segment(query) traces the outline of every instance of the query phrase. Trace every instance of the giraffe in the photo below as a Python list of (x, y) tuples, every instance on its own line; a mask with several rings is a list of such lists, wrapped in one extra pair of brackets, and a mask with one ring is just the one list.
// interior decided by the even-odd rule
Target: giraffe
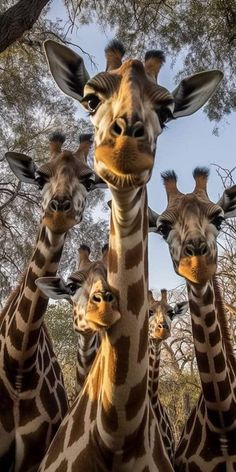
[(81, 145), (75, 153), (61, 149), (65, 138), (56, 132), (50, 139), (51, 160), (37, 168), (30, 156), (13, 152), (6, 153), (6, 158), (11, 168), (18, 178), (26, 183), (37, 185), (41, 189), (42, 199), (42, 216), (36, 244), (30, 261), (20, 283), (7, 302), (1, 316), (0, 343), (0, 469), (18, 472), (35, 471), (43, 456), (68, 408), (67, 396), (65, 390), (61, 370), (54, 353), (52, 343), (43, 323), (43, 319), (48, 301), (35, 284), (35, 279), (44, 275), (55, 275), (58, 267), (67, 231), (82, 220), (88, 187), (93, 186), (94, 174), (85, 162), (90, 145), (88, 138), (81, 136)]
[(186, 194), (181, 193), (177, 187), (177, 178), (174, 172), (167, 172), (162, 175), (166, 190), (168, 202), (166, 209), (160, 216), (156, 215), (156, 225), (157, 231), (167, 242), (175, 271), (186, 279), (195, 351), (201, 383), (201, 394), (197, 404), (192, 411), (187, 421), (177, 448), (175, 458), (175, 470), (179, 472), (222, 471), (232, 472), (236, 470), (236, 365), (230, 338), (220, 289), (216, 279), (217, 261), (217, 247), (216, 240), (224, 219), (236, 216), (236, 185), (226, 190), (216, 205), (209, 198), (207, 192), (207, 182), (209, 171), (205, 168), (196, 168), (193, 173), (195, 181), (195, 187), (192, 193)]
[(165, 409), (161, 403), (158, 392), (159, 380), (160, 357), (161, 353), (161, 347), (163, 340), (167, 339), (171, 334), (171, 323), (176, 316), (182, 316), (187, 312), (188, 306), (188, 302), (178, 302), (173, 308), (167, 301), (167, 290), (163, 289), (161, 291), (161, 300), (155, 300), (151, 290), (148, 291), (149, 311), (149, 368), (148, 389), (153, 408), (159, 423), (164, 443), (171, 461), (173, 463), (174, 459), (175, 445), (171, 422)]
[[(67, 299), (73, 306), (73, 318), (74, 330), (78, 335), (77, 372), (77, 393), (80, 392), (88, 375), (100, 345), (100, 336), (103, 329), (107, 329), (121, 317), (118, 311), (117, 300), (110, 290), (107, 281), (107, 271), (102, 259), (97, 261), (91, 262), (88, 270), (78, 270), (71, 274), (66, 283), (61, 277), (41, 277), (36, 280), (36, 284), (46, 296), (57, 300), (63, 298)], [(92, 319), (100, 317), (101, 324), (94, 323)]]
[[(97, 470), (127, 471), (134, 467), (136, 471), (166, 471), (173, 470), (163, 444), (158, 424), (149, 400), (147, 386), (148, 364), (148, 318), (147, 282), (148, 276), (147, 251), (147, 207), (146, 184), (150, 178), (154, 162), (156, 140), (168, 120), (193, 113), (202, 106), (214, 91), (223, 76), (219, 71), (203, 72), (184, 80), (173, 93), (155, 83), (164, 58), (162, 53), (150, 50), (145, 57), (145, 64), (137, 60), (127, 60), (122, 63), (125, 48), (115, 40), (106, 49), (107, 64), (106, 71), (90, 79), (84, 65), (82, 58), (66, 47), (52, 41), (46, 41), (45, 49), (51, 71), (58, 85), (63, 91), (79, 101), (89, 113), (95, 129), (95, 168), (98, 175), (107, 183), (112, 195), (112, 210), (108, 262), (108, 284), (118, 299), (121, 318), (105, 332), (100, 349), (101, 362), (94, 363), (81, 394), (62, 424), (41, 465), (40, 471), (61, 468), (92, 471)], [(83, 426), (79, 427), (78, 420), (84, 418)], [(88, 431), (88, 421), (92, 425)]]

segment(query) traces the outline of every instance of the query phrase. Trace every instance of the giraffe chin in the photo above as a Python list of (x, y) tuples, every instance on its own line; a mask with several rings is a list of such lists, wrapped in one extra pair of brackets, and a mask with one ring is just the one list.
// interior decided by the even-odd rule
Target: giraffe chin
[(86, 316), (86, 320), (89, 326), (95, 331), (106, 330), (116, 323), (121, 317), (120, 313), (118, 311), (106, 306), (108, 304), (104, 303), (102, 304), (105, 305), (98, 308), (100, 309), (92, 308), (88, 308), (87, 311)]
[(120, 187), (137, 186), (144, 185), (149, 180), (154, 162), (154, 158), (150, 149), (146, 146), (138, 144), (136, 139), (128, 137), (119, 137), (114, 141), (114, 145), (108, 144), (98, 146), (95, 151), (96, 169), (101, 177), (109, 183), (119, 182)]
[(72, 216), (65, 215), (61, 212), (55, 212), (54, 214), (46, 215), (43, 219), (43, 223), (48, 227), (50, 231), (57, 234), (61, 234), (65, 233), (76, 224), (76, 219)]
[(190, 257), (184, 257), (180, 260), (177, 272), (186, 279), (190, 282), (197, 284), (204, 284), (214, 276), (216, 271), (216, 262), (211, 262), (204, 256), (192, 256)]

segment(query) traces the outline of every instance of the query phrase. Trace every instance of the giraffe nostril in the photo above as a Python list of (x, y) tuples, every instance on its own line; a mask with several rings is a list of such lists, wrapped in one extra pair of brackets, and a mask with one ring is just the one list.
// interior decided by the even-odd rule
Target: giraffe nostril
[(197, 240), (195, 241), (190, 243), (190, 242), (185, 245), (184, 251), (184, 255), (187, 256), (191, 257), (194, 256), (203, 256), (207, 254), (208, 252), (208, 247), (206, 242)]
[(72, 206), (72, 204), (70, 200), (68, 200), (64, 201), (61, 205), (62, 211), (63, 211), (67, 212), (71, 210)]
[(106, 302), (111, 303), (114, 299), (114, 297), (112, 293), (108, 291), (103, 291), (105, 292), (97, 292), (92, 295), (91, 300), (93, 302), (97, 304), (101, 303), (102, 302)]
[(91, 298), (91, 300), (95, 303), (100, 303), (102, 302), (102, 298), (101, 294), (93, 294)]
[(184, 255), (189, 256), (194, 256), (195, 254), (195, 250), (193, 245), (191, 244), (187, 244), (184, 249)]
[(145, 130), (144, 126), (142, 122), (137, 122), (132, 128), (132, 135), (133, 137), (138, 139), (139, 138), (143, 138), (145, 135)]
[(58, 211), (59, 206), (59, 202), (56, 200), (54, 199), (50, 201), (49, 205), (49, 209), (52, 211)]
[(206, 255), (208, 251), (208, 248), (206, 243), (202, 243), (199, 248), (200, 255)]
[(111, 129), (111, 134), (113, 134), (115, 136), (120, 136), (124, 134), (124, 126), (120, 125), (122, 124), (116, 120), (111, 126), (110, 131)]

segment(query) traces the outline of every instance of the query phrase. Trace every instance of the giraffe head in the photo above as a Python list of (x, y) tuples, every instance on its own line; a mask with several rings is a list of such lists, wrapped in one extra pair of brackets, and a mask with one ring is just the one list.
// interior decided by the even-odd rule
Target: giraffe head
[(146, 53), (144, 62), (136, 59), (129, 59), (122, 61), (125, 51), (123, 45), (115, 40), (111, 41), (105, 50), (106, 58), (106, 71), (98, 74), (91, 78), (85, 68), (83, 59), (73, 51), (61, 44), (48, 39), (45, 43), (45, 51), (51, 72), (56, 82), (63, 92), (78, 100), (83, 107), (88, 111), (95, 129), (95, 169), (100, 177), (112, 186), (120, 189), (136, 187), (144, 185), (150, 177), (153, 168), (156, 142), (157, 138), (161, 133), (166, 122), (172, 119), (192, 114), (200, 108), (208, 99), (214, 91), (224, 75), (218, 70), (199, 73), (184, 79), (172, 93), (157, 83), (159, 71), (165, 59), (161, 51), (152, 50)]
[(32, 158), (24, 154), (13, 152), (7, 152), (5, 156), (12, 170), (21, 181), (28, 184), (33, 184), (40, 188), (42, 197), (42, 221), (53, 233), (64, 233), (73, 226), (81, 221), (86, 201), (87, 194), (90, 189), (94, 188), (95, 175), (91, 168), (87, 165), (86, 160), (91, 142), (91, 135), (80, 135), (80, 146), (76, 152), (72, 152), (67, 150), (62, 150), (62, 145), (64, 141), (64, 136), (59, 133), (54, 133), (50, 139), (50, 160), (39, 167), (35, 164)]
[(188, 306), (188, 302), (181, 302), (177, 303), (174, 307), (168, 304), (167, 297), (167, 290), (163, 289), (161, 292), (161, 300), (155, 300), (151, 291), (148, 291), (149, 309), (149, 339), (153, 342), (158, 343), (166, 339), (170, 336), (171, 332), (171, 323), (174, 318), (179, 315), (183, 315), (187, 312)]
[(195, 181), (195, 187), (192, 193), (186, 194), (181, 193), (177, 187), (177, 179), (176, 175), (173, 171), (162, 174), (167, 195), (168, 204), (166, 209), (160, 216), (156, 215), (156, 220), (157, 232), (162, 235), (168, 244), (175, 271), (190, 282), (197, 284), (204, 284), (214, 276), (217, 266), (217, 237), (221, 228), (223, 221), (227, 218), (236, 216), (236, 185), (224, 191), (222, 196), (218, 203), (213, 203), (209, 198), (207, 192), (207, 182), (209, 171), (205, 168), (196, 168), (193, 173)]
[(120, 314), (116, 297), (112, 293), (108, 284), (106, 269), (102, 261), (92, 262), (88, 271), (77, 271), (70, 276), (65, 283), (61, 277), (44, 277), (36, 279), (36, 284), (45, 295), (54, 299), (68, 299), (73, 305), (73, 311), (74, 329), (79, 332), (91, 329), (95, 331), (99, 331), (106, 330), (120, 319)]

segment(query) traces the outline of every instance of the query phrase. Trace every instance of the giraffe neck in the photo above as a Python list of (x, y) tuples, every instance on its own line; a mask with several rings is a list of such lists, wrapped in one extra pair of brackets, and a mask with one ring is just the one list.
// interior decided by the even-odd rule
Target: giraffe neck
[(91, 330), (87, 330), (78, 334), (77, 356), (76, 371), (76, 390), (78, 394), (80, 392), (91, 369), (92, 365), (97, 353), (100, 343), (100, 338), (98, 333)]
[(161, 341), (149, 339), (149, 369), (148, 386), (148, 390), (151, 401), (154, 408), (154, 410), (159, 400), (158, 394), (159, 378), (160, 361), (161, 347)]
[(147, 385), (148, 363), (148, 324), (147, 313), (148, 309), (147, 290), (147, 203), (146, 188), (129, 191), (118, 192), (112, 189), (112, 210), (109, 249), (108, 270), (108, 282), (112, 291), (118, 297), (121, 319), (103, 337), (101, 345), (101, 354), (104, 362), (103, 367), (101, 386), (101, 407), (98, 411), (98, 427), (100, 434), (108, 447), (118, 450), (129, 447), (129, 441), (145, 423), (145, 415), (147, 415)]
[(208, 422), (211, 429), (217, 431), (229, 431), (236, 428), (236, 366), (230, 341), (221, 295), (216, 280), (209, 281), (202, 287), (188, 284), (189, 303), (191, 315), (193, 335), (195, 350), (206, 409)]
[(4, 365), (10, 367), (12, 373), (19, 376), (24, 371), (29, 371), (34, 365), (37, 352), (39, 337), (43, 321), (43, 317), (47, 308), (48, 300), (40, 291), (36, 286), (35, 281), (38, 277), (47, 276), (53, 276), (56, 274), (65, 238), (65, 235), (58, 235), (51, 233), (47, 227), (41, 225), (33, 254), (22, 280), (14, 295), (10, 301), (5, 312), (2, 327), (2, 341), (5, 346), (4, 357)]

